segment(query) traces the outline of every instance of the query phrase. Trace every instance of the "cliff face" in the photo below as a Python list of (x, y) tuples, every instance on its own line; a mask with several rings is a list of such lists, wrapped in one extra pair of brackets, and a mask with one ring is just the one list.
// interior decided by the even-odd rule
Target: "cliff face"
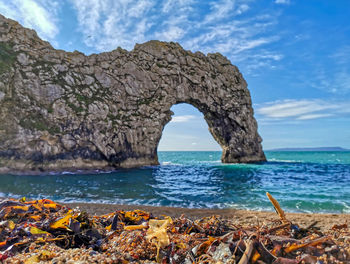
[(87, 56), (78, 52), (68, 52), (53, 49), (49, 43), (40, 39), (34, 31), (24, 28), (16, 22), (0, 16), (0, 171), (15, 170), (35, 170), (84, 169), (114, 167), (129, 167), (158, 164), (157, 147), (164, 127), (171, 119), (171, 107), (178, 103), (190, 103), (202, 112), (209, 126), (210, 132), (223, 149), (222, 162), (252, 162), (265, 160), (257, 130), (257, 124), (253, 116), (250, 96), (246, 83), (238, 69), (219, 53), (205, 55), (184, 50), (179, 44), (153, 41), (138, 45), (130, 52), (119, 48), (114, 51)]

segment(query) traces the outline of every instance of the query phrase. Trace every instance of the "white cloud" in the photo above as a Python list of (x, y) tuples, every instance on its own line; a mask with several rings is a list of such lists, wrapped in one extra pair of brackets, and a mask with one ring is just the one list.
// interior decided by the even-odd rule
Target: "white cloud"
[(221, 20), (225, 18), (231, 14), (233, 9), (234, 9), (236, 1), (228, 0), (219, 0), (221, 1), (217, 1), (211, 2), (211, 12), (206, 16), (204, 20), (204, 24), (211, 23), (216, 21)]
[[(221, 19), (211, 24), (208, 19), (202, 23), (198, 23), (195, 27), (201, 32), (197, 35), (187, 39), (183, 42), (185, 49), (196, 50), (200, 50), (205, 53), (212, 52), (220, 52), (229, 57), (234, 64), (240, 61), (240, 66), (246, 65), (241, 69), (249, 73), (249, 66), (263, 63), (267, 67), (271, 67), (272, 62), (283, 58), (283, 55), (279, 54), (274, 51), (267, 50), (270, 43), (276, 42), (280, 39), (279, 35), (270, 33), (270, 28), (275, 26), (278, 23), (277, 16), (264, 14), (263, 15), (257, 14), (249, 16), (249, 18), (240, 19), (235, 12), (229, 12), (225, 18), (226, 13), (221, 13)], [(255, 56), (254, 62), (250, 59)], [(214, 18), (219, 18), (215, 14)], [(264, 57), (267, 53), (269, 57)]]
[(258, 109), (258, 113), (266, 116), (272, 118), (281, 118), (292, 117), (301, 115), (313, 112), (324, 110), (329, 108), (329, 106), (317, 101), (303, 100), (297, 101), (299, 100), (282, 100), (284, 101), (279, 101), (272, 103), (269, 105)]
[(180, 116), (174, 116), (171, 121), (171, 122), (176, 123), (181, 123), (188, 122), (196, 118), (196, 116), (192, 115), (184, 115)]
[(308, 85), (314, 88), (326, 91), (330, 93), (339, 95), (346, 94), (350, 92), (350, 59), (347, 58), (348, 64), (344, 63), (341, 61), (339, 62), (336, 60), (332, 62), (334, 66), (331, 69), (328, 65), (327, 68), (323, 65), (317, 65), (315, 62), (313, 73), (313, 81), (308, 83)]
[(328, 102), (323, 100), (317, 99), (309, 100), (311, 99), (306, 99), (302, 100), (286, 100), (278, 101), (267, 103), (263, 106), (257, 109), (257, 113), (265, 118), (265, 120), (279, 120), (283, 119), (306, 120), (324, 118), (334, 116), (342, 116), (349, 113), (350, 102)]
[(239, 44), (233, 53), (236, 54), (240, 53), (243, 51), (255, 48), (260, 46), (266, 44), (273, 42), (279, 38), (273, 37), (266, 38), (266, 37), (264, 38), (260, 38), (256, 39), (246, 40)]
[(178, 11), (176, 10), (181, 10), (181, 12), (188, 12), (192, 10), (191, 5), (195, 3), (195, 1), (191, 0), (165, 0), (167, 1), (163, 1), (162, 8), (162, 12), (165, 13), (173, 13)]
[(333, 116), (333, 114), (308, 114), (306, 115), (302, 115), (296, 118), (298, 120), (304, 120), (317, 119), (327, 117)]
[(278, 4), (290, 4), (290, 0), (275, 0), (275, 3)]
[(241, 14), (245, 12), (249, 9), (251, 8), (246, 4), (242, 4), (237, 8), (236, 12), (237, 14)]
[(54, 40), (59, 31), (59, 30), (56, 24), (58, 20), (57, 15), (57, 11), (60, 5), (58, 1), (46, 0), (16, 0), (10, 1), (0, 0), (0, 13), (7, 17), (18, 21), (24, 26), (36, 30), (40, 37), (46, 40)]
[[(269, 29), (277, 23), (277, 14), (266, 14), (259, 10), (252, 10), (249, 5), (256, 0), (222, 0), (216, 1), (212, 0), (208, 2), (191, 0), (161, 0), (157, 2), (149, 0), (122, 0), (118, 1), (108, 0), (69, 0), (73, 5), (77, 13), (79, 29), (84, 35), (86, 45), (98, 51), (108, 51), (120, 46), (129, 50), (133, 48), (136, 43), (141, 43), (153, 39), (168, 41), (177, 41), (186, 49), (194, 51), (200, 50), (205, 53), (212, 52), (220, 52), (234, 60), (245, 58), (252, 54), (259, 55), (262, 47), (278, 40), (280, 36), (269, 34)], [(255, 57), (255, 64), (262, 62), (268, 65), (276, 58), (282, 55), (270, 52), (268, 57)], [(244, 17), (240, 15), (252, 11), (254, 14)], [(203, 9), (207, 11), (203, 15)]]
[(147, 14), (155, 4), (152, 0), (124, 0), (120, 1), (106, 0), (93, 0), (89, 1), (81, 0), (71, 0), (74, 7), (77, 12), (77, 16), (79, 25), (79, 29), (83, 34), (85, 38), (84, 42), (87, 46), (95, 48), (98, 51), (104, 51), (111, 50), (119, 46), (130, 49), (137, 43), (143, 42), (147, 40), (146, 33), (153, 24), (154, 23)]
[(350, 60), (348, 55), (350, 54), (350, 45), (345, 45), (343, 46), (342, 46), (335, 52), (329, 56), (329, 57), (337, 62), (337, 64), (344, 66), (349, 65)]
[(175, 26), (172, 26), (168, 28), (163, 32), (159, 34), (156, 33), (156, 37), (163, 40), (168, 41), (175, 41), (182, 38), (185, 32), (184, 30), (179, 27)]

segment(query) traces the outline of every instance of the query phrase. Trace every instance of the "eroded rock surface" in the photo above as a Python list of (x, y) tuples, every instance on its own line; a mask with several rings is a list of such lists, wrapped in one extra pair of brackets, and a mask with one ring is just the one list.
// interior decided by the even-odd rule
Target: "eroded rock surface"
[(0, 171), (13, 170), (40, 170), (85, 169), (113, 167), (129, 167), (158, 164), (157, 148), (164, 127), (171, 119), (171, 107), (178, 103), (190, 103), (202, 112), (209, 126), (210, 132), (223, 149), (222, 161), (227, 163), (264, 161), (265, 157), (261, 145), (261, 139), (257, 132), (257, 124), (254, 118), (250, 95), (246, 83), (238, 69), (226, 58), (218, 53), (205, 55), (199, 52), (194, 53), (184, 50), (179, 44), (153, 41), (138, 45), (130, 52), (119, 48), (110, 52), (86, 56), (81, 53), (56, 50), (47, 42), (40, 39), (34, 31), (24, 28), (19, 24), (0, 15)]

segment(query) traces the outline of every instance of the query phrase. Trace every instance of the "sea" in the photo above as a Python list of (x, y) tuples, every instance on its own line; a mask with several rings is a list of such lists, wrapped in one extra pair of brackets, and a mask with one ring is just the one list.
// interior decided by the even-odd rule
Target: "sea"
[(277, 199), (284, 210), (289, 212), (320, 213), (350, 213), (350, 152), (324, 152), (308, 151), (302, 152), (292, 151), (288, 152), (266, 151), (267, 162), (252, 164), (224, 164), (220, 162), (221, 152), (217, 151), (182, 152), (170, 151), (158, 152), (160, 166), (149, 166), (136, 169), (123, 169), (105, 172), (97, 171), (87, 173), (81, 172), (50, 173), (37, 175), (0, 175), (0, 197), (10, 197), (19, 198), (23, 196), (32, 199), (46, 198), (61, 202), (78, 202), (145, 205), (196, 208), (230, 208), (256, 210), (274, 211), (266, 195), (266, 191), (270, 193)]

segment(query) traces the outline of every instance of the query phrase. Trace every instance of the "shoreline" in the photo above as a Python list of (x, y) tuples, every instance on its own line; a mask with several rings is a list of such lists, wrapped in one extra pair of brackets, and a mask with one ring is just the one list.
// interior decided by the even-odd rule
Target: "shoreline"
[[(78, 207), (80, 211), (85, 211), (89, 214), (99, 216), (111, 213), (120, 210), (125, 211), (142, 210), (150, 213), (154, 216), (169, 216), (173, 218), (177, 218), (183, 215), (190, 219), (194, 220), (215, 215), (219, 216), (223, 218), (232, 220), (238, 224), (249, 224), (254, 225), (274, 222), (280, 219), (277, 213), (273, 211), (258, 211), (242, 209), (227, 208), (223, 209), (201, 208), (190, 208), (178, 207), (158, 206), (123, 204), (86, 203), (76, 202), (70, 203), (59, 203), (73, 209)], [(286, 218), (293, 223), (298, 225), (303, 228), (306, 228), (316, 222), (315, 226), (320, 228), (321, 231), (329, 230), (335, 225), (350, 224), (350, 214), (344, 213), (297, 213), (285, 211)], [(0, 203), (8, 198), (10, 197), (0, 197)]]
[[(116, 204), (81, 203), (63, 203), (67, 206), (73, 208), (79, 207), (79, 209), (93, 215), (101, 215), (110, 213), (119, 210), (130, 211), (138, 209), (151, 213), (156, 216), (166, 215), (172, 217), (179, 217), (183, 214), (187, 217), (194, 220), (214, 215), (218, 215), (226, 219), (230, 219), (237, 223), (254, 224), (272, 222), (280, 219), (274, 211), (257, 211), (238, 209), (214, 209), (192, 208), (157, 206), (136, 205)], [(301, 227), (305, 228), (317, 222), (315, 226), (320, 227), (320, 230), (329, 230), (335, 225), (340, 225), (350, 223), (350, 214), (339, 213), (293, 213), (285, 212), (287, 219), (293, 223), (297, 224)]]
[[(157, 206), (124, 204), (85, 203), (77, 202), (73, 202), (71, 203), (59, 203), (70, 208), (78, 208), (82, 211), (85, 211), (89, 214), (98, 216), (108, 214), (120, 210), (125, 211), (142, 210), (150, 213), (155, 216), (160, 216), (165, 215), (173, 218), (177, 218), (183, 215), (190, 219), (194, 220), (215, 215), (219, 216), (225, 219), (230, 219), (237, 223), (251, 224), (253, 225), (267, 223), (280, 220), (276, 212), (272, 211), (258, 211), (242, 209), (227, 208), (223, 209), (201, 208), (189, 208), (179, 207)], [(344, 213), (298, 213), (285, 211), (286, 218), (293, 223), (305, 228), (317, 222), (315, 226), (319, 227), (321, 231), (329, 230), (335, 225), (350, 224), (350, 214)], [(0, 197), (0, 203), (9, 198), (7, 197)]]

